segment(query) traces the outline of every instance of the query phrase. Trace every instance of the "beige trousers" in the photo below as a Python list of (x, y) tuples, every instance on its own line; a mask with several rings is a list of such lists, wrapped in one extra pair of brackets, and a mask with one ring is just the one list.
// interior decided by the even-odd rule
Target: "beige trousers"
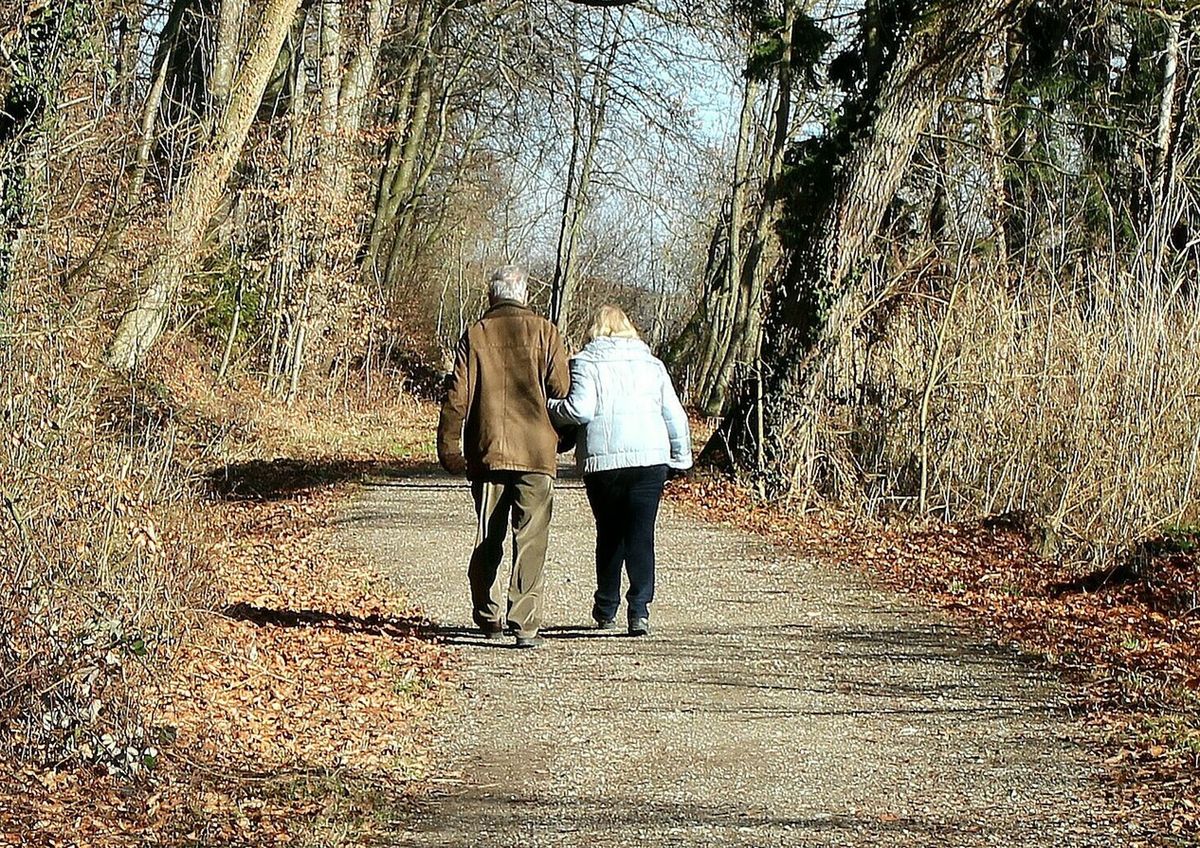
[[(542, 624), (544, 583), (544, 569), (553, 499), (553, 478), (547, 474), (518, 472), (494, 472), (485, 479), (471, 482), (478, 520), (476, 540), (468, 571), (475, 623), (484, 629), (499, 630), (506, 625), (521, 636), (535, 635)], [(503, 558), (505, 537), (509, 534), (510, 524), (512, 536), (512, 565), (506, 596), (501, 585), (500, 565)]]

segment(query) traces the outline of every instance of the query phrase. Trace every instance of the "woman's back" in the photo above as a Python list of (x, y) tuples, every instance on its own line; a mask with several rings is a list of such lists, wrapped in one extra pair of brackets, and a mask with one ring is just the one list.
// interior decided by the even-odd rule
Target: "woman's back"
[(571, 362), (572, 390), (563, 410), (567, 418), (585, 423), (577, 445), (577, 463), (584, 474), (616, 468), (661, 465), (687, 468), (691, 463), (686, 417), (672, 387), (665, 367), (639, 338), (599, 337), (589, 343)]

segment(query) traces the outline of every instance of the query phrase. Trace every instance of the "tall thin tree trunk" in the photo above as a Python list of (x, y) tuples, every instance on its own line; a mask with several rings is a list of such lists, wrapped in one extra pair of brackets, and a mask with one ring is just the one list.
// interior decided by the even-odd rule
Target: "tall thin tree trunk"
[(723, 365), (728, 355), (732, 340), (734, 321), (730, 314), (734, 293), (740, 284), (744, 263), (741, 237), (745, 224), (745, 203), (747, 184), (749, 180), (749, 160), (751, 140), (751, 123), (754, 116), (757, 91), (757, 83), (749, 78), (744, 85), (732, 184), (730, 194), (726, 242), (728, 254), (725, 262), (721, 285), (714, 293), (714, 315), (718, 320), (711, 322), (708, 331), (711, 337), (706, 343), (702, 367), (697, 376), (700, 407), (711, 416), (719, 414), (723, 403), (724, 389), (719, 387)]
[(126, 11), (119, 16), (116, 26), (118, 38), (112, 98), (112, 105), (119, 109), (128, 109), (132, 105), (137, 62), (140, 51), (141, 20), (136, 16), (140, 10), (132, 3), (128, 6), (134, 6), (134, 11)]
[(1168, 21), (1168, 32), (1163, 61), (1162, 87), (1155, 138), (1152, 177), (1154, 189), (1154, 202), (1157, 208), (1164, 202), (1169, 181), (1168, 177), (1171, 142), (1173, 133), (1181, 36), (1181, 22), (1177, 17)]
[(564, 203), (564, 213), (560, 221), (559, 244), (555, 270), (551, 285), (551, 303), (550, 318), (561, 328), (565, 328), (570, 315), (570, 310), (578, 280), (578, 246), (590, 208), (590, 194), (596, 157), (605, 126), (610, 94), (610, 79), (620, 44), (619, 36), (625, 17), (624, 10), (615, 28), (602, 65), (594, 71), (586, 105), (586, 142), (577, 157), (579, 139), (584, 131), (581, 120), (582, 106), (576, 99), (573, 125), (572, 170), (577, 163), (578, 173), (575, 179), (568, 178), (568, 188)]
[(364, 32), (347, 65), (338, 99), (340, 113), (339, 122), (343, 132), (352, 136), (360, 131), (364, 114), (374, 80), (384, 37), (392, 14), (393, 0), (369, 0), (366, 10)]
[(323, 0), (320, 6), (319, 37), (319, 101), (317, 125), (315, 180), (318, 191), (312, 207), (314, 215), (309, 222), (313, 235), (303, 271), (303, 326), (294, 355), (289, 400), (294, 397), (307, 359), (306, 341), (324, 341), (328, 330), (341, 324), (331, 290), (333, 267), (328, 248), (336, 207), (337, 174), (341, 158), (339, 98), (342, 84), (341, 41), (341, 0)]
[(243, 304), (243, 296), (244, 282), (240, 276), (235, 286), (235, 307), (219, 367), (216, 377), (216, 382), (219, 383), (223, 381), (227, 373), (231, 360), (234, 346), (240, 327)]
[(727, 346), (707, 403), (708, 409), (719, 413), (726, 406), (726, 395), (738, 362), (747, 363), (757, 356), (757, 337), (760, 326), (768, 242), (771, 238), (777, 216), (778, 181), (782, 171), (791, 131), (794, 38), (797, 9), (793, 2), (786, 5), (783, 27), (784, 48), (777, 69), (778, 80), (770, 148), (760, 201), (751, 240), (744, 263), (738, 262), (732, 290), (736, 292), (736, 302)]
[(303, 358), (305, 343), (303, 329), (308, 297), (303, 278), (305, 255), (302, 242), (303, 220), (308, 210), (295, 200), (308, 173), (311, 135), (307, 98), (308, 62), (306, 35), (313, 12), (309, 9), (296, 26), (288, 82), (291, 99), (285, 142), (287, 160), (286, 197), (278, 216), (277, 255), (273, 263), (277, 289), (274, 354), (269, 361), (269, 387), (275, 394), (287, 396), (298, 361)]
[(380, 174), (373, 217), (362, 264), (362, 273), (378, 280), (386, 269), (381, 263), (392, 244), (388, 237), (394, 234), (394, 223), (403, 203), (408, 199), (417, 165), (416, 158), (422, 144), (433, 100), (433, 78), (430, 55), (434, 24), (434, 0), (421, 0), (418, 9), (413, 49), (407, 58), (398, 95), (393, 108), (393, 132), (388, 141), (384, 166)]
[(566, 177), (561, 203), (555, 267), (551, 282), (550, 319), (561, 327), (562, 303), (566, 269), (569, 259), (569, 249), (568, 242), (573, 205), (577, 194), (576, 184), (580, 149), (583, 142), (582, 113), (582, 72), (577, 72), (573, 81), (571, 146), (568, 154)]
[(212, 136), (201, 146), (195, 162), (180, 191), (172, 200), (165, 229), (168, 239), (159, 257), (148, 270), (149, 281), (134, 305), (120, 322), (106, 358), (111, 367), (121, 370), (132, 370), (138, 364), (162, 333), (168, 313), (185, 275), (194, 265), (200, 253), (208, 223), (220, 203), (224, 188), (239, 158), (281, 48), (301, 0), (268, 0), (251, 39), (247, 61), (235, 76), (226, 110), (218, 122)]
[(225, 107), (229, 97), (237, 62), (240, 43), (240, 33), (245, 0), (219, 0), (218, 14), (209, 91), (213, 109), (218, 112)]
[(1009, 258), (1007, 227), (1009, 201), (1005, 173), (1005, 151), (1004, 132), (1000, 122), (999, 111), (1007, 51), (1005, 41), (999, 38), (988, 52), (983, 65), (981, 77), (981, 116), (986, 139), (987, 172), (989, 177), (990, 197), (989, 207), (998, 264), (1000, 268), (1007, 269)]

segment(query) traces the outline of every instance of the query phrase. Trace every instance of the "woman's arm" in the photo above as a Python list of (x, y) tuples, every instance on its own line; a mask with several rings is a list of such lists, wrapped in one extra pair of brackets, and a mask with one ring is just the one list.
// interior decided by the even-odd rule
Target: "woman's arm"
[(665, 366), (661, 366), (662, 396), (662, 410), (670, 441), (671, 454), (670, 467), (682, 470), (690, 468), (693, 463), (690, 430), (688, 419), (675, 391)]
[(570, 391), (565, 399), (549, 399), (548, 407), (552, 421), (557, 425), (569, 424), (586, 425), (595, 417), (597, 405), (597, 395), (594, 370), (587, 364), (576, 359), (570, 363)]

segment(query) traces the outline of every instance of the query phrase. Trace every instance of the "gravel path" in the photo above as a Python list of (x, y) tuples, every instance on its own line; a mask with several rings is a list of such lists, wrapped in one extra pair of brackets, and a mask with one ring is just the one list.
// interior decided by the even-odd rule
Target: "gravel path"
[(433, 848), (591, 846), (1109, 846), (1119, 841), (1103, 823), (1095, 765), (1069, 738), (1075, 730), (1064, 714), (1064, 693), (1008, 652), (989, 647), (946, 621), (821, 562), (796, 560), (752, 537), (666, 511), (660, 520), (658, 600), (652, 610), (653, 638), (637, 639), (590, 630), (592, 525), (580, 483), (559, 483), (549, 562), (547, 648), (521, 652), (471, 633), (465, 567), (474, 529), (469, 494), (462, 483), (434, 475), (367, 486), (343, 525), (344, 539), (378, 557), (425, 608), (465, 657), (467, 696), (459, 713), (446, 719), (440, 756), (445, 769), (431, 797), (398, 821), (395, 844)]

